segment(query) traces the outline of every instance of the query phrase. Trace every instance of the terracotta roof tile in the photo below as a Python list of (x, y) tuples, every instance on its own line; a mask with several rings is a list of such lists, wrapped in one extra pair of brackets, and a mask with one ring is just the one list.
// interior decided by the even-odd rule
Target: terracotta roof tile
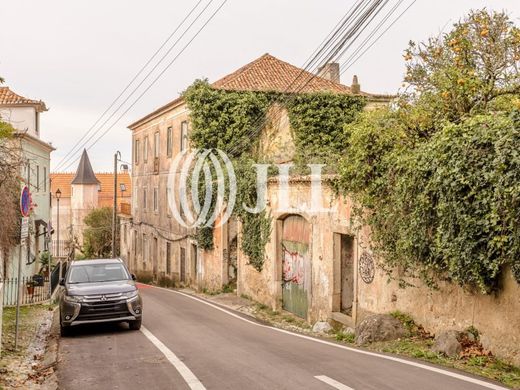
[(228, 90), (247, 91), (307, 92), (312, 92), (327, 91), (347, 94), (351, 92), (349, 87), (315, 75), (302, 69), (281, 60), (269, 54), (264, 55), (217, 81), (212, 84), (215, 88)]
[[(113, 173), (95, 173), (96, 177), (100, 183), (100, 190), (98, 200), (98, 207), (112, 206), (113, 198), (113, 185), (114, 177)], [(54, 194), (59, 187), (62, 194), (62, 198), (71, 198), (71, 183), (74, 179), (75, 173), (50, 173), (51, 183), (51, 193)], [(130, 202), (132, 193), (131, 177), (129, 173), (120, 173), (118, 175), (118, 186), (122, 183), (125, 184), (126, 191), (122, 193), (118, 187), (118, 203), (119, 205), (121, 201)]]
[(7, 106), (16, 105), (35, 105), (39, 106), (42, 110), (46, 110), (44, 102), (27, 98), (17, 94), (10, 90), (9, 87), (0, 87), (0, 105), (9, 105)]

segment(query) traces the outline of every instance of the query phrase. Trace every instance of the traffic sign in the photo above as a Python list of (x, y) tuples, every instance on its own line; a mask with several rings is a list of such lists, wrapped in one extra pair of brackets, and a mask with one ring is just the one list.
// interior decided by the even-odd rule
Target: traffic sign
[(21, 193), (20, 200), (20, 210), (23, 217), (28, 217), (30, 213), (32, 204), (31, 195), (28, 186), (24, 186)]
[(29, 233), (29, 217), (22, 217), (21, 222), (21, 239), (24, 239), (28, 237)]

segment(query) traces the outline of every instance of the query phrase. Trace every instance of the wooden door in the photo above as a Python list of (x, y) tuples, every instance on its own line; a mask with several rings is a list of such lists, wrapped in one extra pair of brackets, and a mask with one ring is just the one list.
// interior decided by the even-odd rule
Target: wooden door
[(303, 217), (296, 215), (292, 215), (283, 220), (282, 245), (282, 266), (283, 284), (282, 295), (283, 309), (289, 311), (302, 318), (306, 319), (307, 317), (311, 277), (310, 230), (310, 226)]

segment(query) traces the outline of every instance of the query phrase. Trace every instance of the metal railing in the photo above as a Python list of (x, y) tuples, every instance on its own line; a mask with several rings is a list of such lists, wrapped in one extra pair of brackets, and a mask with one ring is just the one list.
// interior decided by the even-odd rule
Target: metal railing
[(67, 240), (52, 240), (51, 252), (55, 258), (58, 257), (64, 258), (68, 256), (69, 251), (68, 247), (69, 245), (69, 241)]
[(50, 281), (48, 276), (46, 277), (40, 276), (42, 277), (23, 277), (21, 280), (21, 288), (19, 289), (18, 278), (8, 278), (3, 280), (3, 306), (16, 306), (18, 291), (20, 291), (20, 302), (22, 305), (40, 303), (50, 299)]

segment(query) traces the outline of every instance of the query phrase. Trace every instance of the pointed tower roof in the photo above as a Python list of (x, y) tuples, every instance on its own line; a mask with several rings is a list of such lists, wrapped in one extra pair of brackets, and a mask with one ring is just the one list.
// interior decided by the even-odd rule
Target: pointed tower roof
[(96, 177), (92, 168), (86, 149), (84, 149), (74, 178), (70, 184), (99, 184), (100, 182)]

